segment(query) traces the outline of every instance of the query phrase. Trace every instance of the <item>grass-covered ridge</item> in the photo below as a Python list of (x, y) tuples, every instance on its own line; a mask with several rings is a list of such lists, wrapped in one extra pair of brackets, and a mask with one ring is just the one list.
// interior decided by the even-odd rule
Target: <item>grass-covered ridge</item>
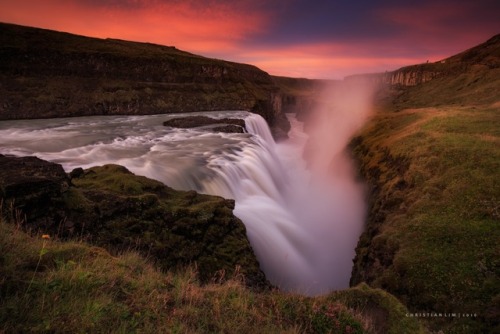
[[(374, 287), (382, 288), (393, 294), (414, 313), (459, 314), (454, 316), (423, 317), (422, 321), (433, 331), (448, 333), (483, 333), (499, 331), (500, 293), (500, 231), (497, 226), (500, 221), (500, 96), (500, 35), (496, 35), (484, 43), (439, 62), (409, 66), (390, 73), (375, 75), (370, 78), (401, 78), (378, 91), (374, 115), (351, 143), (350, 148), (359, 164), (361, 177), (368, 183), (370, 190), (370, 210), (366, 228), (358, 244), (351, 283), (365, 282)], [(426, 80), (404, 82), (420, 76)]]
[(132, 174), (125, 167), (113, 165), (73, 170), (68, 176), (60, 165), (31, 157), (0, 156), (0, 332), (104, 332), (131, 333), (135, 332), (196, 333), (232, 332), (343, 333), (412, 333), (421, 329), (415, 319), (406, 317), (407, 309), (391, 295), (363, 284), (355, 288), (321, 297), (313, 298), (273, 290), (266, 282), (246, 237), (244, 225), (231, 213), (235, 202), (218, 197), (174, 190), (154, 180)]
[(192, 266), (178, 271), (160, 271), (137, 253), (127, 252), (113, 257), (104, 249), (91, 246), (82, 242), (63, 242), (58, 240), (42, 238), (41, 234), (28, 235), (20, 226), (0, 219), (0, 332), (23, 332), (79, 333), (88, 332), (117, 333), (257, 333), (413, 333), (422, 332), (417, 320), (405, 316), (407, 310), (395, 298), (380, 290), (372, 289), (365, 285), (323, 297), (311, 298), (276, 291), (255, 292), (245, 287), (240, 273), (221, 283), (216, 275), (211, 283), (201, 285)]
[(379, 111), (357, 138), (353, 141), (354, 153), (361, 165), (362, 174), (372, 187), (372, 205), (367, 229), (358, 246), (352, 283), (367, 282), (373, 286), (382, 288), (396, 295), (413, 312), (428, 312), (477, 314), (477, 317), (456, 319), (436, 318), (431, 320), (431, 328), (463, 333), (487, 331), (497, 326), (500, 295), (500, 247), (499, 212), (500, 190), (498, 181), (500, 177), (500, 113), (495, 105), (465, 107), (453, 106), (410, 109), (398, 112)]

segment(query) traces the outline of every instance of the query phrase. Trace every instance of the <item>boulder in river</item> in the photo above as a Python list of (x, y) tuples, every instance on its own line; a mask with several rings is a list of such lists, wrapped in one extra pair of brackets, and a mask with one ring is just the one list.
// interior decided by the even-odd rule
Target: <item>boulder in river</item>
[[(246, 130), (245, 125), (245, 121), (242, 119), (237, 119), (227, 118), (217, 119), (205, 116), (187, 116), (185, 117), (180, 117), (171, 119), (163, 122), (163, 126), (167, 126), (181, 128), (187, 128), (206, 127), (207, 130), (217, 132), (227, 132), (242, 133)], [(214, 127), (208, 127), (212, 125), (219, 125)]]

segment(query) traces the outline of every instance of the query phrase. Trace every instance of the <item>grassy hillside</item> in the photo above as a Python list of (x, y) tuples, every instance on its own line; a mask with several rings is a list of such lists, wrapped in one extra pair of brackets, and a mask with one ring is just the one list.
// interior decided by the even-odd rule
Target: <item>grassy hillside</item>
[(466, 313), (478, 314), (472, 319), (432, 319), (432, 328), (439, 329), (449, 326), (456, 332), (464, 333), (481, 331), (497, 326), (500, 296), (500, 232), (498, 225), (500, 218), (500, 154), (499, 109), (491, 107), (436, 107), (431, 108), (409, 109), (398, 113), (380, 112), (353, 142), (354, 153), (361, 165), (362, 175), (372, 187), (372, 203), (367, 230), (359, 242), (352, 283), (367, 282), (373, 286), (383, 288), (397, 296), (413, 312)]
[(231, 276), (237, 266), (245, 277), (245, 283), (255, 288), (269, 286), (247, 238), (245, 225), (233, 215), (234, 201), (194, 192), (174, 190), (158, 181), (135, 175), (122, 166), (108, 165), (86, 169), (76, 169), (68, 175), (60, 165), (32, 157), (11, 157), (0, 155), (0, 200), (8, 210), (4, 212), (11, 217), (22, 216), (25, 230), (43, 231), (48, 234), (55, 235), (64, 240), (85, 239), (93, 245), (103, 247), (114, 254), (127, 249), (133, 249), (154, 261), (161, 269), (173, 269), (196, 263), (200, 281), (207, 282), (218, 272), (224, 271)]
[(3, 217), (0, 221), (0, 318), (0, 333), (82, 333), (86, 332), (109, 333), (280, 333), (413, 333), (422, 332), (417, 320), (405, 316), (407, 310), (393, 297), (382, 291), (363, 285), (339, 293), (317, 298), (309, 298), (277, 291), (255, 292), (245, 287), (242, 276), (237, 272), (226, 281), (223, 271), (208, 284), (200, 285), (195, 268), (190, 267), (176, 271), (160, 271), (152, 264), (135, 252), (127, 252), (117, 256), (112, 256), (102, 248), (93, 247), (83, 242), (64, 242), (38, 234), (27, 235), (15, 222), (7, 223)]
[(174, 190), (156, 181), (134, 175), (121, 166), (109, 165), (82, 170), (77, 168), (67, 175), (60, 165), (31, 157), (9, 157), (0, 155), (0, 333), (51, 332), (154, 333), (275, 332), (306, 333), (366, 333), (410, 333), (421, 330), (418, 322), (405, 316), (407, 310), (391, 295), (364, 285), (324, 297), (310, 298), (272, 290), (261, 271), (246, 236), (244, 225), (233, 214), (234, 202), (219, 197)]
[[(420, 318), (431, 330), (442, 330), (446, 333), (482, 333), (500, 331), (500, 230), (498, 226), (500, 219), (500, 40), (497, 36), (486, 43), (449, 59), (439, 66), (448, 66), (451, 73), (413, 87), (399, 87), (391, 92), (365, 127), (351, 143), (352, 152), (360, 165), (360, 173), (370, 186), (371, 206), (366, 230), (359, 242), (351, 284), (366, 282), (371, 286), (382, 288), (392, 293), (408, 307), (410, 312), (421, 313), (429, 312), (470, 315), (466, 317), (426, 317)], [(459, 66), (462, 70), (454, 72)]]

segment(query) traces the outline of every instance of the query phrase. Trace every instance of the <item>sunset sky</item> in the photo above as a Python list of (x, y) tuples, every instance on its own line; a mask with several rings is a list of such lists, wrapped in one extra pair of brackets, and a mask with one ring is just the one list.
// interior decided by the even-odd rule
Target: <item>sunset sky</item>
[(421, 0), (417, 1), (387, 0), (233, 0), (43, 0), (0, 0), (0, 21), (56, 30), (100, 38), (115, 38), (174, 46), (182, 50), (210, 57), (253, 64), (272, 74), (297, 77), (340, 79), (351, 74), (393, 70), (402, 66), (428, 61), (436, 61), (464, 50), (482, 42), (500, 32), (500, 0)]

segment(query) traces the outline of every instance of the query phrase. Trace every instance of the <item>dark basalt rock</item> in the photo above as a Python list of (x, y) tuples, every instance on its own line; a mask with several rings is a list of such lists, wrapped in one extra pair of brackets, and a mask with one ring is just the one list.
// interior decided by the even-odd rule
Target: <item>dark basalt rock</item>
[(225, 126), (220, 126), (212, 128), (211, 131), (215, 132), (234, 133), (244, 133), (244, 127), (243, 127), (236, 125), (223, 125)]
[[(60, 209), (62, 196), (65, 191), (69, 188), (70, 182), (68, 177), (61, 165), (49, 162), (33, 157), (25, 157), (19, 158), (0, 155), (0, 197), (3, 202), (4, 208), (10, 207), (10, 203), (24, 213), (25, 219), (37, 221), (40, 226), (45, 226), (47, 223), (46, 219), (48, 215), (60, 220), (63, 213)], [(10, 214), (16, 214), (14, 211)]]
[(191, 128), (204, 126), (221, 124), (228, 125), (235, 125), (245, 129), (245, 121), (241, 119), (233, 119), (229, 118), (217, 119), (205, 116), (188, 116), (184, 117), (174, 118), (167, 121), (163, 122), (163, 125), (166, 126), (182, 128)]
[(247, 284), (256, 287), (268, 287), (267, 282), (247, 238), (244, 224), (233, 215), (234, 201), (215, 196), (204, 195), (191, 191), (177, 191), (157, 181), (135, 175), (122, 166), (110, 165), (83, 170), (79, 169), (73, 171), (71, 181), (60, 165), (32, 157), (9, 157), (0, 155), (0, 193), (4, 208), (4, 214), (14, 213), (17, 208), (26, 217), (25, 228), (57, 236), (62, 239), (85, 237), (90, 243), (106, 248), (112, 252), (134, 249), (151, 258), (163, 269), (169, 270), (196, 263), (201, 281), (208, 282), (222, 271), (230, 278), (237, 268), (245, 276)]

